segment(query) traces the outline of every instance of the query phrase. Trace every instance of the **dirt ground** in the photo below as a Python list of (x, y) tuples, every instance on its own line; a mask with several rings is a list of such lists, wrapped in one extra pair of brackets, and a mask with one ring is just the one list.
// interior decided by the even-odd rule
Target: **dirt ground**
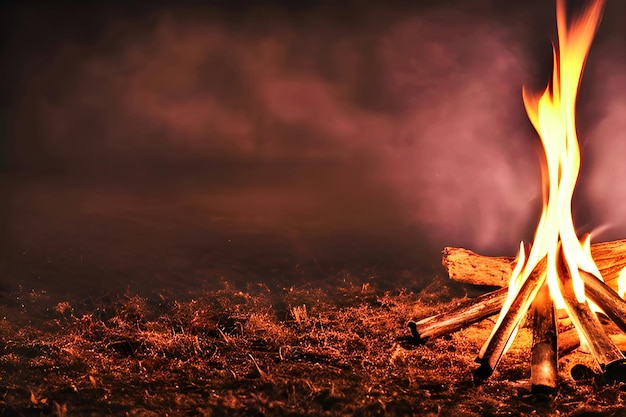
[(494, 321), (490, 319), (424, 345), (412, 343), (406, 321), (434, 313), (477, 293), (441, 277), (422, 289), (409, 286), (414, 279), (409, 272), (398, 281), (410, 284), (401, 289), (392, 289), (366, 272), (355, 274), (344, 271), (317, 283), (275, 289), (262, 284), (236, 288), (225, 279), (215, 288), (198, 289), (184, 294), (156, 293), (152, 295), (114, 294), (78, 299), (60, 299), (45, 292), (12, 291), (0, 293), (0, 411), (7, 416), (187, 416), (339, 415), (498, 416), (550, 415), (569, 416), (626, 416), (626, 393), (623, 386), (605, 387), (590, 378), (574, 381), (569, 372), (574, 364), (590, 362), (587, 354), (576, 352), (559, 359), (561, 381), (554, 396), (531, 395), (528, 387), (530, 330), (524, 327), (494, 375), (484, 384), (476, 387), (473, 381), (474, 360)]

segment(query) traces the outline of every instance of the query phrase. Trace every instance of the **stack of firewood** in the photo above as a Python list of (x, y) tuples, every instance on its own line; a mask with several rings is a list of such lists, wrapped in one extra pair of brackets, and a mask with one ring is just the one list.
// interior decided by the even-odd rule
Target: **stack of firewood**
[[(555, 388), (557, 381), (556, 358), (576, 349), (580, 346), (579, 331), (588, 342), (585, 347), (593, 356), (606, 383), (626, 382), (626, 359), (620, 350), (626, 349), (626, 336), (606, 333), (597, 315), (588, 308), (587, 303), (578, 303), (567, 286), (561, 288), (561, 292), (568, 304), (571, 317), (577, 326), (558, 326), (562, 330), (557, 334), (557, 321), (564, 313), (555, 311), (545, 279), (545, 266), (533, 273), (526, 284), (518, 291), (513, 306), (494, 331), (496, 341), (485, 345), (476, 361), (481, 364), (476, 373), (477, 381), (482, 381), (490, 376), (513, 337), (522, 318), (530, 311), (533, 315), (533, 337), (531, 375), (532, 388), (543, 391)], [(446, 247), (443, 253), (443, 264), (452, 280), (466, 284), (500, 288), (476, 298), (469, 299), (437, 315), (409, 322), (409, 328), (417, 342), (423, 343), (433, 338), (456, 331), (486, 318), (500, 313), (508, 293), (507, 287), (515, 265), (515, 259), (506, 257), (487, 257), (462, 248)], [(617, 292), (620, 273), (626, 266), (626, 240), (621, 240), (591, 245), (591, 253), (605, 282), (581, 270), (587, 298), (601, 308), (604, 314), (626, 334), (626, 303)]]

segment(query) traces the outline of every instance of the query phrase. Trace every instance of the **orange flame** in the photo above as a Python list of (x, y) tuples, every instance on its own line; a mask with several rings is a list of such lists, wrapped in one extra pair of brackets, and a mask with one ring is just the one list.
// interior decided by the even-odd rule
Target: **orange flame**
[(626, 299), (626, 267), (625, 267), (621, 269), (621, 270), (618, 277), (618, 291), (617, 291), (620, 297)]
[(600, 273), (590, 253), (590, 235), (579, 240), (575, 232), (571, 209), (571, 202), (580, 167), (580, 154), (575, 121), (575, 108), (578, 89), (587, 55), (602, 15), (605, 0), (594, 0), (577, 16), (568, 21), (564, 0), (557, 0), (557, 13), (558, 46), (553, 45), (553, 71), (551, 83), (542, 92), (532, 93), (523, 87), (523, 99), (528, 116), (539, 135), (545, 152), (545, 159), (543, 167), (544, 201), (542, 213), (530, 251), (526, 257), (521, 247), (516, 268), (511, 277), (509, 295), (501, 313), (496, 329), (522, 284), (537, 267), (541, 260), (547, 258), (546, 275), (551, 295), (558, 308), (564, 306), (558, 283), (558, 257), (563, 255), (565, 265), (571, 275), (576, 296), (580, 303), (585, 301), (585, 289), (578, 270), (583, 270), (601, 278)]

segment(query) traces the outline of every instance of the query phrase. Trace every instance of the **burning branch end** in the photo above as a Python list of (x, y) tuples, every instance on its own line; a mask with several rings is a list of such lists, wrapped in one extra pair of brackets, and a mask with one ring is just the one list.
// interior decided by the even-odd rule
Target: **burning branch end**
[(544, 283), (546, 278), (545, 265), (545, 261), (542, 261), (538, 267), (523, 284), (508, 310), (502, 313), (505, 315), (499, 320), (490, 337), (481, 350), (476, 362), (481, 365), (475, 372), (476, 382), (480, 383), (492, 375), (503, 355), (513, 341), (519, 327), (537, 293)]
[(533, 323), (533, 343), (531, 351), (531, 377), (532, 391), (536, 393), (549, 393), (553, 392), (557, 385), (558, 374), (557, 365), (557, 336), (556, 319), (554, 307), (550, 294), (548, 285), (545, 282), (533, 303), (534, 316)]

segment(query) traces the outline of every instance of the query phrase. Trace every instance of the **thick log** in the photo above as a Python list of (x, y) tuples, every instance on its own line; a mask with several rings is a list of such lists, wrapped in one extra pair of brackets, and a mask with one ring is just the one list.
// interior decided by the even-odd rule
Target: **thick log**
[(423, 343), (429, 339), (453, 332), (461, 329), (495, 314), (499, 312), (506, 297), (508, 292), (508, 288), (503, 288), (472, 299), (466, 300), (459, 305), (451, 308), (439, 314), (422, 319), (418, 321), (412, 321), (408, 323), (412, 335), (419, 343)]
[(544, 283), (532, 304), (534, 316), (533, 319), (533, 339), (531, 351), (531, 381), (532, 391), (536, 393), (548, 393), (552, 392), (556, 389), (558, 376), (557, 363), (557, 334), (555, 310), (547, 283)]
[[(580, 343), (577, 330), (574, 328), (558, 333), (558, 357), (562, 357), (570, 353), (580, 347)], [(626, 352), (626, 335), (619, 333), (609, 334), (609, 337), (622, 352)]]
[(514, 267), (514, 259), (507, 257), (490, 257), (479, 255), (469, 250), (462, 248), (450, 247), (446, 247), (443, 251), (442, 263), (452, 280), (477, 285), (507, 287)]
[[(506, 257), (489, 257), (480, 255), (464, 248), (446, 247), (443, 252), (442, 262), (452, 280), (476, 285), (497, 286), (507, 286), (514, 266), (514, 258)], [(620, 240), (591, 244), (591, 253), (607, 285), (616, 290), (619, 273), (626, 265), (626, 240)]]

